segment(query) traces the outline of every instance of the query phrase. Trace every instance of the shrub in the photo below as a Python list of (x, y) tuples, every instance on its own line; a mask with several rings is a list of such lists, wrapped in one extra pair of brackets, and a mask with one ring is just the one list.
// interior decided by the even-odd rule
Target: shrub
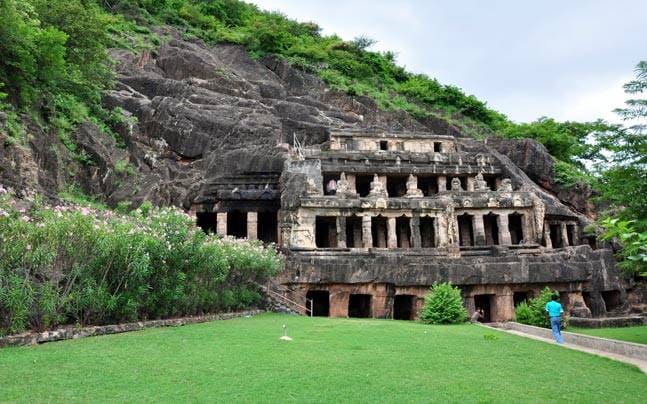
[(467, 312), (462, 301), (460, 290), (449, 283), (436, 284), (430, 289), (430, 293), (425, 298), (425, 303), (421, 313), (420, 318), (423, 322), (433, 324), (453, 324), (462, 323), (467, 320)]
[(550, 321), (546, 315), (545, 306), (551, 299), (554, 294), (559, 295), (559, 292), (554, 291), (547, 287), (545, 287), (540, 293), (538, 297), (531, 299), (527, 302), (520, 303), (515, 309), (516, 321), (520, 323), (546, 328), (550, 328)]
[(0, 186), (0, 333), (14, 333), (29, 329), (43, 329), (61, 324), (101, 324), (195, 314), (250, 307), (260, 301), (257, 284), (281, 270), (282, 261), (273, 247), (266, 247), (256, 241), (225, 239), (206, 234), (194, 225), (193, 218), (174, 208), (155, 208), (147, 204), (129, 214), (116, 214), (99, 206), (41, 206), (36, 200), (30, 208), (20, 208), (24, 202), (13, 200)]

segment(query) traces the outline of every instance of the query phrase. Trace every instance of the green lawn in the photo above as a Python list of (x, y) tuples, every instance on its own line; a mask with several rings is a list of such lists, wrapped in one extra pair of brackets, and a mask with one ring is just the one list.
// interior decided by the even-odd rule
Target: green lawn
[[(214, 322), (177, 328), (151, 329), (138, 332), (66, 341), (30, 347), (0, 349), (0, 401), (51, 402), (74, 401), (220, 402), (283, 401), (314, 402), (359, 401), (363, 402), (496, 401), (644, 402), (647, 392), (647, 377), (635, 367), (553, 345), (510, 335), (472, 325), (452, 326), (429, 326), (412, 322), (294, 317), (275, 314), (265, 314), (256, 317)], [(282, 324), (287, 324), (292, 342), (279, 341)]]
[(577, 333), (612, 339), (627, 341), (636, 343), (647, 344), (647, 326), (634, 326), (632, 327), (610, 328), (575, 328), (571, 327), (566, 331)]

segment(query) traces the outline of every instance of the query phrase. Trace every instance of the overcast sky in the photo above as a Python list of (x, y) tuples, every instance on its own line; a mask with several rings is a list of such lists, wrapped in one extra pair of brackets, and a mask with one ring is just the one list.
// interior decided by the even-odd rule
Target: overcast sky
[(415, 0), (253, 0), (259, 7), (266, 10), (279, 11), (296, 20), (317, 22), (325, 35), (335, 33), (345, 39), (366, 35), (378, 41), (373, 50), (393, 50), (398, 56), (398, 62), (409, 70), (435, 77), (443, 84), (454, 84), (516, 121), (530, 121), (542, 116), (550, 116), (562, 120), (592, 120), (599, 118), (618, 121), (612, 109), (622, 106), (625, 97), (621, 85), (633, 78), (633, 67), (641, 60), (647, 59), (647, 0), (552, 0), (530, 1), (508, 0), (435, 1)]

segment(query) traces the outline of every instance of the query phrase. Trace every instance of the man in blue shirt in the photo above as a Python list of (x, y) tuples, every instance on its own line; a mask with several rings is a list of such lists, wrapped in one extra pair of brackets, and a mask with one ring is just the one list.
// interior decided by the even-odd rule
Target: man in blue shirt
[(545, 309), (549, 317), (553, 335), (555, 339), (558, 344), (563, 344), (563, 340), (562, 338), (560, 329), (561, 325), (561, 318), (564, 312), (561, 304), (557, 301), (559, 296), (553, 295), (550, 302), (547, 303)]

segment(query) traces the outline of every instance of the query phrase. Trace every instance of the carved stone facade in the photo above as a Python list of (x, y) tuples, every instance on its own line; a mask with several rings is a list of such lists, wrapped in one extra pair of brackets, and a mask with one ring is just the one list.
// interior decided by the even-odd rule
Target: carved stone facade
[[(241, 227), (230, 220), (233, 214), (245, 223), (250, 238), (268, 239), (266, 228), (271, 221), (259, 211), (273, 212), (275, 239), (286, 253), (286, 270), (278, 279), (287, 289), (290, 297), (318, 315), (414, 319), (430, 286), (435, 282), (450, 281), (461, 288), (468, 310), (485, 309), (488, 322), (513, 319), (515, 304), (536, 294), (546, 285), (563, 293), (563, 302), (579, 315), (604, 314), (604, 288), (622, 289), (621, 280), (614, 271), (613, 256), (608, 250), (593, 251), (581, 235), (582, 223), (577, 214), (506, 175), (513, 175), (487, 148), (446, 136), (423, 133), (332, 132), (328, 148), (317, 146), (290, 151), (281, 177), (265, 186), (266, 200), (261, 200), (257, 195), (244, 202), (244, 195), (220, 189), (211, 211), (217, 211), (215, 229), (222, 234), (233, 234), (227, 226)], [(243, 207), (247, 216), (232, 211)]]

